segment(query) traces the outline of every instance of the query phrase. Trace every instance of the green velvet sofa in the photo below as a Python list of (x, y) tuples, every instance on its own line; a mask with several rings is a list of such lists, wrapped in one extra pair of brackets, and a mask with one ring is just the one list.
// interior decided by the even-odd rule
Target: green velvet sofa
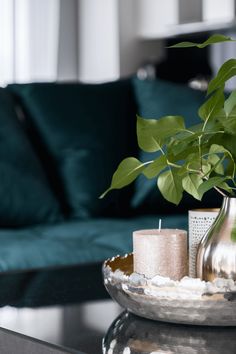
[(108, 186), (112, 175), (118, 164), (124, 157), (136, 155), (145, 160), (146, 156), (138, 150), (136, 139), (136, 112), (147, 118), (156, 118), (169, 114), (181, 114), (188, 117), (189, 126), (197, 121), (197, 110), (205, 95), (188, 87), (159, 80), (151, 81), (140, 81), (134, 78), (103, 84), (51, 83), (14, 84), (0, 90), (0, 289), (0, 305), (28, 306), (32, 307), (46, 305), (68, 303), (105, 297), (106, 293), (102, 285), (101, 264), (105, 259), (118, 254), (124, 254), (132, 250), (132, 230), (157, 227), (160, 216), (164, 228), (187, 228), (187, 209), (195, 207), (204, 206), (218, 206), (220, 202), (210, 193), (203, 202), (199, 203), (185, 197), (182, 203), (177, 207), (166, 202), (157, 190), (155, 181), (146, 181), (142, 177), (134, 184), (124, 189), (113, 192), (101, 201), (98, 197)]

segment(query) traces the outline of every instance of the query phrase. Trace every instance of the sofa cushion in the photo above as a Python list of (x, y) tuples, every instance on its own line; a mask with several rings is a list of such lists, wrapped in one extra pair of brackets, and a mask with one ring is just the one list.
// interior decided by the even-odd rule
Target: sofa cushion
[(185, 119), (186, 125), (188, 126), (199, 123), (200, 119), (198, 116), (198, 108), (203, 103), (206, 96), (204, 92), (190, 88), (187, 85), (174, 83), (159, 79), (153, 80), (139, 80), (138, 78), (134, 78), (132, 82), (134, 89), (137, 102), (138, 110), (139, 115), (145, 118), (159, 118), (168, 115), (182, 115)]
[[(138, 114), (145, 118), (159, 118), (168, 115), (182, 115), (185, 119), (186, 125), (189, 126), (200, 123), (200, 119), (197, 113), (200, 106), (204, 101), (205, 97), (205, 93), (192, 89), (186, 85), (169, 82), (158, 79), (149, 81), (149, 80), (142, 81), (134, 77), (133, 82), (134, 90), (138, 108)], [(166, 201), (158, 190), (156, 183), (156, 179), (148, 180), (143, 176), (140, 176), (136, 182), (134, 195), (132, 201), (132, 205), (135, 210), (141, 213), (151, 213), (158, 212), (180, 213), (192, 208), (197, 208), (205, 206), (210, 207), (216, 207), (221, 205), (221, 197), (216, 193), (211, 191), (206, 194), (203, 201), (199, 202), (185, 192), (183, 198), (178, 208), (174, 205)], [(140, 151), (139, 156), (142, 161), (147, 161), (159, 156), (159, 152), (151, 154)]]
[[(65, 222), (54, 225), (42, 225), (16, 230), (0, 230), (0, 272), (26, 270), (43, 268), (47, 267), (68, 266), (80, 264), (87, 264), (102, 261), (118, 254), (124, 254), (132, 251), (132, 232), (135, 230), (149, 228), (156, 228), (158, 224), (158, 215), (154, 216), (150, 216), (127, 219), (111, 218), (105, 218)], [(163, 216), (164, 228), (172, 228), (187, 229), (187, 215), (181, 216)]]
[(36, 156), (16, 115), (13, 103), (9, 95), (5, 89), (0, 88), (0, 226), (20, 226), (52, 221), (61, 220), (59, 209), (59, 204), (49, 188), (48, 182), (39, 161)]
[(12, 85), (8, 87), (19, 97), (27, 115), (33, 123), (40, 135), (42, 142), (55, 162), (62, 183), (61, 187), (65, 189), (65, 195), (73, 217), (79, 217), (83, 218), (104, 215), (121, 215), (126, 213), (130, 198), (131, 188), (112, 193), (103, 200), (98, 199), (99, 195), (108, 187), (113, 173), (123, 158), (134, 153), (135, 139), (135, 107), (130, 79), (117, 82), (102, 84), (52, 84), (48, 83), (38, 84)]

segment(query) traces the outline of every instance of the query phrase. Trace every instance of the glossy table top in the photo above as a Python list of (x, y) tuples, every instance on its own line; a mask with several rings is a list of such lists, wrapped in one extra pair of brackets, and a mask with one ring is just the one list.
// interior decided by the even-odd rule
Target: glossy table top
[(1, 328), (0, 329), (0, 350), (1, 354), (10, 354), (14, 353), (21, 354), (31, 353), (36, 354), (84, 354), (78, 351), (72, 350), (65, 348), (58, 347), (49, 343), (44, 342), (24, 335)]
[[(11, 332), (0, 330), (0, 352), (13, 354), (12, 348), (9, 352), (3, 350), (7, 344), (21, 348), (17, 353), (52, 353), (59, 354), (66, 353), (109, 354), (164, 354), (178, 353), (187, 354), (198, 353), (231, 354), (236, 353), (236, 327), (208, 327), (171, 324), (142, 319), (123, 310), (111, 300), (86, 303), (72, 306), (44, 308), (38, 309), (16, 309), (8, 307), (0, 309), (0, 326), (10, 329), (16, 332), (31, 336), (35, 339), (29, 339), (20, 335), (12, 336)], [(40, 343), (37, 339), (43, 340), (51, 344)]]

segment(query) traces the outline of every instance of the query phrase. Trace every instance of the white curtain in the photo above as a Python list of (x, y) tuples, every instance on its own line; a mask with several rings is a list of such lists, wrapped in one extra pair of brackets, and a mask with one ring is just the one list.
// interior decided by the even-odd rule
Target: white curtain
[(97, 82), (113, 80), (119, 78), (119, 45), (118, 22), (118, 0), (0, 0), (0, 87), (12, 82), (23, 82), (77, 80), (89, 82)]
[(80, 81), (89, 82), (103, 82), (117, 79), (120, 73), (119, 42), (119, 4), (118, 0), (79, 0), (78, 15), (78, 38), (79, 46), (78, 50), (79, 54), (78, 67), (78, 73)]
[(0, 0), (0, 59), (0, 86), (13, 81), (15, 76), (14, 71), (14, 29), (13, 25), (14, 19), (14, 0)]
[(52, 81), (57, 80), (58, 66), (58, 53), (59, 31), (60, 9), (60, 0), (0, 0), (0, 87), (13, 82)]

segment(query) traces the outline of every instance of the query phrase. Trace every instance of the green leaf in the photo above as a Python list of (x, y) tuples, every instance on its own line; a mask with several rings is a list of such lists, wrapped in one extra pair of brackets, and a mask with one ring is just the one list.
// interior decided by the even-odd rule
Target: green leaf
[(182, 198), (183, 193), (183, 189), (181, 181), (181, 178), (174, 169), (169, 169), (171, 170), (166, 171), (159, 175), (157, 183), (160, 191), (163, 196), (166, 200), (175, 204), (178, 205)]
[(235, 135), (236, 133), (236, 107), (234, 107), (227, 118), (225, 115), (225, 119), (221, 119), (221, 123), (223, 127), (226, 132), (232, 135)]
[(211, 154), (224, 153), (232, 155), (230, 153), (230, 152), (221, 145), (216, 144), (212, 144), (210, 147), (209, 151), (209, 155)]
[(236, 161), (236, 141), (235, 136), (230, 134), (225, 133), (223, 134), (216, 134), (210, 138), (209, 142), (210, 146), (212, 144), (222, 145), (227, 151), (229, 151), (235, 161)]
[(226, 115), (227, 118), (231, 113), (234, 108), (235, 108), (236, 104), (236, 90), (234, 90), (227, 99), (226, 101), (225, 99), (224, 108)]
[(174, 138), (170, 146), (169, 152), (174, 154), (175, 155), (179, 154), (187, 149), (187, 148), (192, 147), (193, 143), (198, 141), (199, 136), (202, 135), (202, 132), (197, 132), (195, 133), (194, 133), (185, 137), (178, 137), (178, 136)]
[(155, 131), (158, 130), (158, 121), (153, 119), (144, 119), (138, 116), (137, 119), (137, 134), (138, 144), (140, 148), (144, 151), (149, 152), (155, 152), (161, 149), (161, 147), (163, 143), (162, 139), (157, 138), (155, 135)]
[(230, 151), (223, 146), (218, 144), (212, 144), (207, 155), (209, 160), (213, 158), (213, 159), (217, 159), (213, 156), (215, 156), (215, 154), (221, 154), (225, 155), (221, 158), (218, 157), (218, 162), (216, 162), (215, 169), (214, 169), (216, 173), (223, 174), (224, 174), (224, 169), (222, 164), (221, 166), (221, 162), (225, 159), (226, 156), (228, 159), (228, 166), (227, 170), (229, 175), (233, 177), (235, 173), (235, 163), (234, 158)]
[[(168, 160), (174, 163), (179, 162), (177, 161), (182, 161), (187, 159), (189, 155), (193, 154), (194, 156), (198, 156), (199, 154), (199, 150), (198, 146), (194, 146), (186, 148), (185, 148), (180, 152), (178, 154), (174, 155), (173, 150), (174, 152), (174, 148), (168, 149), (167, 154), (167, 156)], [(205, 147), (203, 146), (202, 150), (203, 152), (205, 151)]]
[(224, 175), (224, 168), (221, 162), (222, 162), (224, 158), (225, 157), (221, 158), (218, 155), (214, 154), (213, 154), (208, 156), (208, 160), (212, 167), (212, 171), (213, 169), (217, 174)]
[[(211, 166), (209, 163), (210, 168), (209, 170), (205, 172), (203, 171), (204, 173), (203, 178), (205, 177), (209, 177), (213, 172), (217, 173), (217, 169), (221, 164), (223, 161), (225, 157), (223, 155), (216, 163), (216, 164)], [(223, 173), (224, 175), (224, 171), (223, 169)]]
[(173, 135), (185, 128), (184, 121), (183, 117), (179, 116), (169, 116), (163, 117), (157, 120), (155, 119), (145, 119), (138, 116), (137, 119), (137, 134), (139, 147), (144, 151), (149, 152), (155, 152), (159, 150), (165, 142), (167, 138), (169, 138)]
[(231, 240), (234, 242), (236, 242), (236, 225), (234, 221), (231, 233)]
[(205, 121), (205, 120), (209, 120), (210, 118), (215, 116), (223, 107), (224, 103), (224, 97), (223, 90), (221, 87), (217, 92), (212, 95), (207, 101), (203, 103), (203, 105), (199, 108), (198, 113), (201, 118)]
[(198, 189), (199, 187), (203, 182), (202, 178), (199, 175), (195, 174), (189, 174), (183, 178), (182, 183), (183, 189), (188, 193), (198, 200), (201, 200), (202, 196), (199, 192)]
[(113, 175), (111, 184), (109, 188), (99, 197), (100, 199), (104, 197), (110, 190), (115, 189), (120, 189), (128, 185), (134, 181), (142, 172), (145, 169), (146, 165), (150, 162), (144, 163), (141, 162), (135, 158), (131, 157), (128, 157), (122, 161)]
[(226, 174), (232, 178), (233, 180), (235, 176), (235, 171), (236, 167), (234, 161), (230, 159), (227, 161), (228, 163), (225, 170), (225, 174)]
[(225, 85), (225, 82), (231, 78), (236, 75), (236, 59), (230, 59), (224, 63), (219, 70), (215, 78), (212, 79), (209, 84), (208, 89), (208, 94), (209, 94), (215, 90)]
[(202, 171), (204, 175), (204, 176), (208, 176), (211, 172), (211, 165), (210, 163), (203, 159), (202, 162)]
[(220, 187), (223, 183), (224, 181), (228, 179), (228, 177), (221, 177), (215, 176), (217, 177), (213, 177), (202, 183), (199, 187), (198, 192), (202, 195), (209, 190), (215, 187)]
[(234, 195), (233, 189), (225, 182), (224, 182), (218, 186), (220, 187), (220, 188), (228, 192), (229, 194)]
[(194, 47), (203, 48), (209, 45), (228, 41), (229, 42), (234, 42), (235, 40), (230, 38), (230, 37), (219, 34), (214, 34), (207, 39), (207, 40), (202, 43), (186, 42), (181, 42), (169, 47), (170, 48), (183, 48)]
[(167, 159), (165, 155), (162, 155), (156, 159), (151, 163), (143, 170), (143, 174), (149, 179), (151, 179), (157, 176), (162, 170), (168, 166), (167, 161)]
[(193, 170), (200, 171), (201, 167), (201, 164), (199, 158), (199, 153), (197, 153), (197, 154), (188, 156), (186, 160), (187, 160), (187, 168), (188, 172), (189, 170)]
[(210, 124), (207, 124), (205, 131), (211, 130), (215, 132), (215, 136), (217, 133), (221, 133), (221, 134), (225, 132), (225, 128), (224, 125), (227, 118), (226, 115), (224, 108), (222, 108), (212, 117), (209, 123)]
[(210, 147), (209, 151), (209, 155), (214, 154), (222, 154), (222, 153), (229, 156), (229, 157), (233, 162), (234, 160), (234, 158), (230, 151), (228, 149), (221, 145), (216, 144), (212, 144)]

